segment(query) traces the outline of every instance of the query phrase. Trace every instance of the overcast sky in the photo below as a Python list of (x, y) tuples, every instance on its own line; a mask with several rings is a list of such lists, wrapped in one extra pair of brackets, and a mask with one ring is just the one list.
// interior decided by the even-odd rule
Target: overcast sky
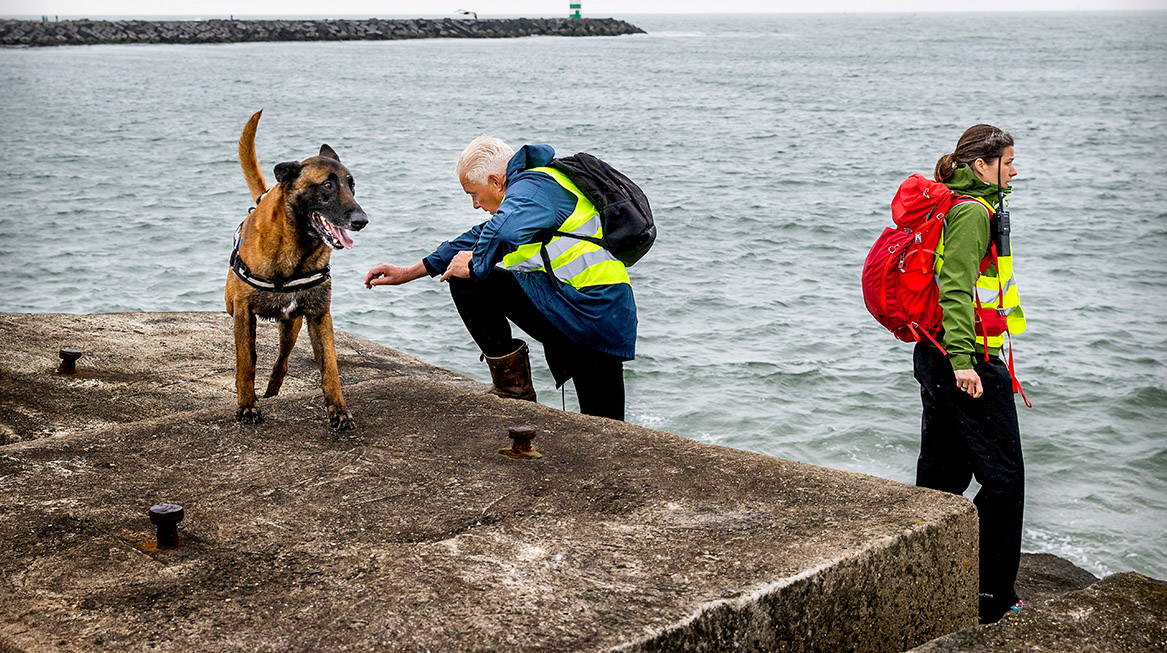
[[(404, 15), (429, 16), (450, 14), (459, 9), (473, 10), (482, 15), (508, 15), (549, 16), (566, 15), (569, 0), (332, 0), (325, 2), (318, 0), (0, 0), (0, 15), (45, 15), (84, 16), (113, 15), (136, 16), (172, 15), (345, 15), (368, 16)], [(1045, 11), (1126, 9), (1147, 10), (1167, 10), (1167, 0), (977, 0), (961, 3), (930, 0), (683, 0), (582, 0), (584, 16), (600, 17), (644, 13), (759, 13), (807, 11), (826, 12), (900, 11), (905, 12), (948, 11), (957, 9), (979, 11)]]

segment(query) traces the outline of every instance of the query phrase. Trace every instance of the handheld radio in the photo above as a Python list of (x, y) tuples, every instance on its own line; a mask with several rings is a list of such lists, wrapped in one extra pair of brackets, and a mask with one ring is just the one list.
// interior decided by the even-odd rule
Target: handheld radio
[(1011, 256), (1010, 243), (1010, 218), (1006, 203), (1005, 195), (1001, 183), (1001, 167), (1003, 163), (1003, 157), (998, 157), (998, 205), (996, 209), (996, 226), (994, 239), (996, 244), (998, 256)]

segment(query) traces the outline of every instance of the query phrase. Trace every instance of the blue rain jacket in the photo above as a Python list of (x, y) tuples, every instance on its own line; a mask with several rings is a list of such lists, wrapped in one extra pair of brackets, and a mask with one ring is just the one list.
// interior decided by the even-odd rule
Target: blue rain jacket
[[(471, 274), (477, 278), (484, 278), (502, 258), (522, 245), (535, 241), (540, 230), (561, 226), (575, 209), (576, 198), (547, 174), (527, 169), (547, 165), (554, 156), (554, 151), (549, 145), (525, 145), (508, 161), (506, 195), (497, 212), (486, 222), (479, 224), (452, 240), (444, 242), (423, 261), (431, 276), (443, 273), (457, 252), (467, 250), (473, 251)], [(544, 271), (515, 273), (521, 287), (536, 307), (571, 340), (587, 348), (631, 361), (635, 354), (637, 315), (633, 292), (629, 283), (586, 287), (581, 290), (562, 283), (557, 290)]]

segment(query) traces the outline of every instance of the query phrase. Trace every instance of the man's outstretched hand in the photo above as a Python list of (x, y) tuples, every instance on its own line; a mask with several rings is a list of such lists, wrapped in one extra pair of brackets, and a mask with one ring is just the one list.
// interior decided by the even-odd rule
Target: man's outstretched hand
[(383, 263), (376, 266), (367, 273), (365, 280), (365, 287), (370, 289), (374, 286), (387, 285), (400, 285), (428, 275), (423, 262), (419, 262), (412, 266), (405, 268)]

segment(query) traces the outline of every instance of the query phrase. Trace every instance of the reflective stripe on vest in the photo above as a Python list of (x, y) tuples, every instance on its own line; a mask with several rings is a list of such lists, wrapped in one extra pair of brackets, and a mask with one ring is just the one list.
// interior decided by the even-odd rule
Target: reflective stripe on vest
[[(999, 254), (996, 258), (996, 270), (991, 265), (976, 279), (974, 291), (974, 300), (979, 302), (981, 308), (993, 309), (1006, 317), (1006, 329), (1008, 334), (1017, 334), (1025, 331), (1027, 325), (1023, 311), (1020, 305), (1019, 293), (1012, 269), (1011, 252), (1003, 256)], [(1000, 350), (1004, 345), (1005, 333), (994, 336), (977, 335), (977, 343), (984, 343), (986, 347)], [(939, 274), (943, 264), (944, 236), (943, 231), (936, 249), (936, 270)], [(985, 206), (991, 217), (993, 214), (992, 208), (983, 198), (973, 198)], [(987, 258), (992, 258), (992, 254), (987, 254)], [(1004, 301), (1000, 300), (1003, 291)]]
[[(630, 283), (626, 267), (609, 252), (596, 243), (564, 236), (555, 236), (546, 243), (547, 256), (551, 263), (552, 272), (557, 279), (578, 289), (590, 286)], [(557, 170), (546, 167), (537, 167), (528, 169), (546, 174), (577, 198), (574, 211), (557, 230), (563, 232), (600, 239), (603, 234), (601, 220), (594, 206), (568, 178)], [(538, 241), (519, 246), (515, 251), (503, 256), (502, 265), (505, 269), (517, 272), (531, 272), (545, 270), (541, 251), (544, 245)]]

